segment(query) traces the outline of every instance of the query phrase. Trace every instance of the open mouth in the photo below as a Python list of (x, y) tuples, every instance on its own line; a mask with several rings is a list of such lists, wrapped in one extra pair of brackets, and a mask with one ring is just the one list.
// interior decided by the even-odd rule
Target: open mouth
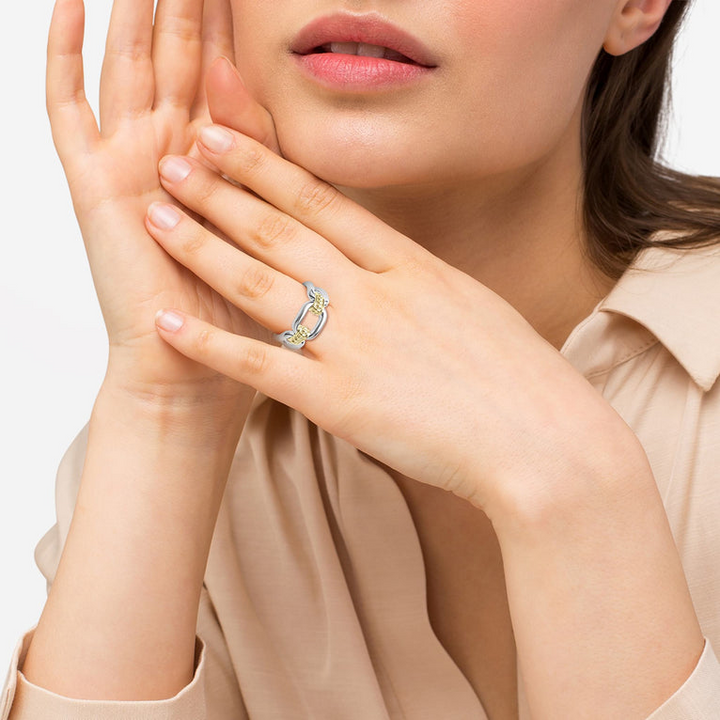
[(390, 23), (376, 13), (357, 15), (346, 13), (338, 13), (333, 15), (316, 18), (302, 29), (290, 47), (291, 52), (297, 55), (310, 57), (326, 54), (330, 54), (379, 59), (419, 68), (433, 68), (437, 66), (437, 60), (434, 54), (422, 41), (403, 29)]
[(310, 52), (304, 54), (315, 54), (330, 53), (384, 59), (407, 64), (418, 65), (418, 63), (397, 51), (383, 46), (356, 42), (332, 42), (313, 48)]

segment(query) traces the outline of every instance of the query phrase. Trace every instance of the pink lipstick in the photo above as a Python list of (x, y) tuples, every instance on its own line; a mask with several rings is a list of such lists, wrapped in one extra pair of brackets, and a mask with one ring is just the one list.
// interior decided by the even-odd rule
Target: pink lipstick
[(342, 13), (319, 18), (311, 22), (299, 33), (291, 48), (294, 58), (302, 72), (324, 86), (336, 90), (354, 93), (384, 90), (415, 82), (431, 74), (437, 65), (433, 54), (422, 42), (405, 31), (389, 23), (377, 14), (355, 15)]

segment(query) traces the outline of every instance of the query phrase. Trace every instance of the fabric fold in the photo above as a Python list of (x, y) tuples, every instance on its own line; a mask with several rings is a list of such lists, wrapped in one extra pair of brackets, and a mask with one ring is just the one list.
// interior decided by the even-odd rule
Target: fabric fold
[[(224, 495), (212, 543), (198, 610), (196, 672), (192, 682), (174, 698), (159, 702), (102, 703), (66, 699), (30, 684), (20, 671), (31, 633), (17, 646), (0, 703), (0, 720), (191, 720), (438, 720), (487, 720), (471, 684), (433, 631), (428, 612), (425, 564), (418, 530), (401, 490), (381, 463), (319, 428), (296, 411), (258, 393), (240, 439)], [(569, 337), (561, 354), (586, 378), (635, 433), (646, 452), (662, 497), (706, 643), (701, 659), (684, 685), (646, 720), (710, 720), (720, 717), (720, 666), (713, 648), (720, 645), (720, 482), (720, 384), (714, 381), (720, 366), (720, 331), (715, 331), (720, 289), (720, 255), (697, 252), (682, 262), (667, 263), (667, 251), (659, 249), (658, 264), (646, 253), (642, 260), (654, 269), (623, 275), (607, 302), (600, 303)], [(35, 561), (51, 587), (70, 525), (87, 447), (87, 425), (76, 437), (59, 465), (56, 488), (57, 522), (38, 543)], [(519, 668), (520, 720), (529, 720), (530, 714)]]

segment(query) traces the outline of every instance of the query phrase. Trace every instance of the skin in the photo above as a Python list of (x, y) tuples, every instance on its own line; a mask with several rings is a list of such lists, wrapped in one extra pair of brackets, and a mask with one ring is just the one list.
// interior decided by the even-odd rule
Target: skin
[[(557, 352), (567, 334), (602, 295), (609, 283), (585, 264), (576, 216), (579, 199), (579, 102), (588, 69), (601, 46), (619, 55), (648, 39), (662, 18), (668, 0), (537, 3), (521, 12), (514, 3), (436, 3), (395, 8), (393, 19), (438, 48), (439, 73), (421, 88), (392, 97), (341, 101), (294, 78), (282, 49), (311, 16), (334, 7), (328, 3), (233, 4), (239, 77), (225, 61), (209, 65), (220, 44), (229, 55), (228, 16), (218, 1), (208, 13), (222, 31), (203, 40), (197, 0), (165, 0), (153, 38), (151, 2), (116, 0), (104, 80), (100, 130), (83, 98), (81, 73), (82, 9), (78, 0), (59, 0), (51, 30), (48, 101), (56, 143), (67, 173), (111, 341), (108, 373), (91, 421), (91, 438), (76, 513), (61, 564), (23, 670), (31, 681), (70, 697), (131, 699), (171, 697), (192, 675), (193, 622), (219, 498), (253, 388), (280, 400), (417, 484), (452, 494), (492, 523), (502, 554), (517, 650), (534, 718), (644, 718), (680, 685), (699, 658), (702, 638), (654, 479), (637, 439), (612, 409)], [(289, 325), (288, 311), (307, 299), (301, 282), (310, 278), (330, 293), (329, 326), (299, 354), (266, 342)], [(204, 63), (208, 69), (207, 98), (224, 150), (194, 133), (209, 120), (205, 95), (197, 90)], [(199, 501), (208, 512), (188, 527)], [(171, 516), (147, 511), (152, 505), (174, 508)], [(124, 482), (136, 490), (110, 502)], [(120, 446), (132, 467), (115, 457)], [(131, 602), (141, 593), (153, 603)]]
[(298, 77), (285, 51), (307, 20), (327, 13), (337, 5), (327, 1), (274, 3), (272, 15), (264, 2), (233, 1), (238, 66), (253, 95), (272, 113), (283, 155), (343, 189), (345, 193), (425, 248), (499, 293), (526, 317), (540, 334), (559, 347), (571, 329), (607, 291), (610, 282), (581, 259), (582, 232), (576, 221), (580, 179), (580, 110), (585, 82), (595, 58), (607, 36), (618, 2), (585, 3), (567, 0), (534, 3), (457, 1), (425, 3), (421, 14), (411, 2), (380, 9), (383, 16), (418, 36), (438, 58), (434, 78), (417, 87), (376, 97), (341, 96), (321, 91)]
[[(216, 154), (202, 139), (198, 146), (208, 161), (282, 211), (278, 213), (181, 158), (166, 158), (160, 166), (164, 189), (228, 234), (249, 256), (234, 253), (182, 222), (168, 235), (149, 214), (147, 229), (177, 259), (273, 333), (285, 329), (279, 311), (293, 291), (302, 303), (298, 280), (311, 276), (330, 292), (352, 337), (322, 336), (303, 352), (324, 359), (319, 368), (270, 348), (197, 326), (180, 340), (164, 337), (182, 351), (297, 408), (331, 432), (356, 444), (403, 475), (454, 492), (489, 513), (498, 489), (514, 482), (498, 475), (523, 474), (542, 463), (531, 439), (515, 450), (506, 438), (534, 435), (550, 407), (565, 407), (553, 397), (563, 384), (562, 401), (578, 392), (586, 406), (587, 428), (565, 431), (595, 441), (597, 420), (626, 431), (601, 404), (575, 374), (541, 339), (557, 348), (611, 286), (583, 257), (584, 238), (576, 216), (581, 199), (580, 110), (587, 75), (600, 48), (619, 54), (635, 48), (656, 30), (668, 0), (586, 3), (569, 0), (541, 3), (520, 11), (514, 3), (436, 3), (418, 16), (411, 6), (395, 9), (389, 18), (419, 36), (436, 56), (438, 66), (431, 78), (401, 92), (369, 94), (328, 91), (299, 76), (287, 51), (297, 33), (309, 20), (333, 9), (331, 2), (283, 2), (268, 13), (265, 3), (233, 1), (236, 60), (247, 91), (271, 116), (283, 163), (256, 144), (228, 134), (226, 153)], [(515, 378), (529, 375), (520, 359), (532, 351), (538, 359), (537, 373), (548, 377), (549, 397), (538, 397), (533, 376), (509, 393)], [(408, 362), (408, 351), (436, 317), (456, 318), (450, 329), (437, 329), (421, 357)], [(335, 384), (342, 411), (334, 412), (313, 401), (307, 389), (317, 382)], [(492, 377), (504, 393), (494, 408), (476, 373), (489, 362), (493, 355)], [(443, 373), (454, 375), (457, 415), (439, 418), (430, 408), (441, 407), (449, 390)], [(354, 300), (367, 295), (391, 309), (382, 320), (368, 318)], [(252, 379), (231, 368), (244, 351), (264, 376)], [(372, 371), (373, 359), (364, 344), (376, 335), (384, 373)], [(488, 428), (509, 407), (514, 416), (503, 435)], [(450, 286), (464, 291), (427, 307), (419, 296), (434, 294), (445, 295)], [(477, 434), (489, 432), (482, 467), (476, 468)], [(467, 309), (470, 296), (493, 317), (483, 322)], [(460, 344), (467, 348), (466, 363), (446, 360)], [(415, 387), (437, 388), (437, 399), (427, 390), (424, 403), (417, 403)], [(347, 360), (342, 353), (359, 342), (364, 353)], [(475, 352), (464, 328), (483, 338)], [(204, 334), (189, 353), (187, 346), (191, 332)], [(315, 188), (329, 208), (319, 207), (309, 188)], [(467, 424), (479, 404), (483, 420)], [(238, 213), (245, 213), (247, 228), (237, 229)], [(247, 277), (239, 292), (231, 277)], [(397, 442), (408, 426), (415, 436)], [(454, 439), (451, 453), (444, 447), (447, 436)], [(215, 270), (222, 253), (225, 273)], [(364, 428), (377, 413), (373, 431)], [(312, 173), (333, 184), (316, 183)], [(418, 437), (427, 438), (418, 452)]]
[[(428, 135), (411, 118), (420, 117), (433, 129), (433, 109), (452, 105), (442, 93), (462, 79), (449, 58), (446, 75), (416, 93), (347, 103), (294, 80), (280, 41), (284, 16), (273, 15), (278, 32), (257, 33), (276, 55), (241, 34), (238, 40), (241, 73), (272, 115), (284, 161), (247, 138), (218, 127), (200, 137), (199, 149), (222, 173), (255, 192), (261, 201), (181, 157), (165, 158), (160, 167), (164, 187), (183, 204), (214, 222), (245, 252), (234, 253), (179, 212), (163, 227), (156, 204), (149, 209), (148, 230), (169, 253), (274, 332), (283, 330), (272, 295), (309, 276), (328, 291), (337, 323), (298, 355), (232, 336), (180, 312), (158, 317), (159, 333), (182, 353), (300, 410), (311, 420), (387, 465), (396, 476), (453, 493), (483, 512), (493, 525), (502, 555), (509, 611), (533, 717), (644, 718), (688, 676), (702, 649), (702, 638), (652, 473), (635, 437), (614, 412), (555, 351), (570, 331), (609, 287), (584, 261), (576, 213), (580, 199), (579, 105), (586, 73), (601, 44), (610, 52), (628, 51), (652, 33), (668, 5), (658, 2), (607, 4), (585, 9), (580, 35), (565, 3), (542, 5), (527, 23), (507, 6), (485, 16), (461, 5), (474, 29), (489, 22), (488, 38), (505, 31), (527, 41), (528, 56), (498, 51), (497, 66), (474, 80), (493, 91), (487, 77), (530, 77), (530, 83), (497, 104), (528, 127), (503, 130), (502, 116), (488, 115), (486, 156), (475, 155), (475, 136), (457, 116), (446, 123), (459, 129), (428, 144), (427, 154), (410, 152)], [(478, 117), (479, 136), (486, 117), (477, 106), (461, 105), (460, 117)], [(588, 60), (568, 78), (565, 51)], [(514, 717), (514, 705), (498, 700), (494, 717)], [(378, 318), (356, 302), (363, 296), (384, 310)], [(521, 116), (527, 95), (534, 98), (540, 114)], [(347, 152), (347, 140), (359, 138), (364, 155)], [(304, 163), (334, 184), (326, 184), (298, 166)], [(589, 54), (580, 38), (597, 45)], [(574, 311), (557, 315), (560, 303)], [(251, 4), (241, 6), (255, 20)], [(525, 141), (517, 151), (517, 132)]]
[(372, 10), (421, 39), (436, 58), (437, 69), (433, 78), (412, 87), (375, 96), (319, 90), (312, 82), (300, 79), (286, 51), (299, 30), (311, 20), (338, 9), (338, 3), (320, 0), (301, 2), (280, 0), (268, 14), (266, 2), (233, 0), (237, 65), (252, 94), (272, 113), (283, 155), (326, 180), (343, 186), (375, 188), (407, 187), (412, 190), (398, 194), (407, 197), (424, 190), (428, 194), (483, 181), (486, 193), (499, 176), (530, 167), (551, 152), (566, 131), (615, 6), (607, 1), (589, 4), (566, 0), (519, 5), (508, 0), (493, 3), (460, 1), (424, 3), (421, 13), (413, 2), (354, 8), (359, 14)]

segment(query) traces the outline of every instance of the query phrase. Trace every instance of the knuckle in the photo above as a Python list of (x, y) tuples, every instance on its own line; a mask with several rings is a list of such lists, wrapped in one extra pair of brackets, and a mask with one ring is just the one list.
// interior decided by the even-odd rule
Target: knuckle
[(273, 212), (266, 215), (261, 221), (257, 228), (255, 236), (255, 240), (261, 247), (270, 248), (286, 243), (296, 237), (297, 229), (295, 222), (288, 216), (283, 215), (276, 212)]
[(261, 266), (251, 265), (242, 275), (238, 283), (237, 291), (242, 297), (254, 300), (259, 300), (266, 296), (272, 288), (274, 283), (273, 277), (269, 271)]
[(215, 338), (215, 332), (211, 329), (205, 328), (197, 334), (195, 341), (195, 347), (198, 357), (205, 357), (209, 355), (213, 346)]
[(46, 97), (46, 108), (50, 114), (55, 110), (61, 111), (68, 108), (72, 109), (86, 102), (87, 98), (84, 88), (74, 88), (66, 91), (62, 97), (53, 96), (48, 93)]
[(253, 146), (243, 148), (240, 154), (239, 160), (241, 164), (244, 174), (255, 174), (262, 170), (266, 162), (266, 158), (265, 154), (261, 148)]
[(194, 234), (185, 238), (182, 244), (181, 249), (184, 256), (196, 256), (206, 243), (202, 235)]
[(162, 20), (158, 25), (157, 31), (159, 35), (167, 36), (180, 41), (185, 44), (191, 44), (200, 45), (201, 39), (195, 19), (184, 17), (180, 15), (173, 15), (168, 13), (163, 16)]
[(244, 350), (240, 359), (240, 364), (248, 374), (255, 376), (264, 374), (267, 370), (268, 360), (267, 352), (261, 345), (255, 344), (250, 344)]
[(337, 191), (330, 186), (313, 180), (306, 183), (297, 194), (295, 200), (295, 206), (296, 210), (305, 215), (316, 216), (332, 208), (339, 196)]
[(435, 279), (439, 279), (438, 275), (439, 267), (431, 262), (428, 262), (426, 258), (414, 252), (410, 252), (398, 260), (395, 265), (395, 269), (400, 269), (407, 276), (430, 275)]
[(203, 205), (208, 204), (212, 202), (218, 190), (219, 184), (216, 179), (208, 179), (204, 178), (201, 180), (196, 180), (193, 188), (194, 204)]
[(148, 54), (148, 48), (147, 44), (143, 38), (132, 38), (128, 39), (114, 39), (107, 53), (115, 56), (120, 59), (134, 63), (147, 58)]

